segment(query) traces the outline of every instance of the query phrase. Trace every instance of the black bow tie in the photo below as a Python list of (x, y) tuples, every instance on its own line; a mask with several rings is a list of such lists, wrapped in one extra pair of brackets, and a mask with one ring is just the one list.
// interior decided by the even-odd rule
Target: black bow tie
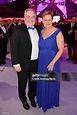
[(33, 27), (28, 27), (28, 30), (32, 29), (30, 30), (32, 30), (36, 29)]

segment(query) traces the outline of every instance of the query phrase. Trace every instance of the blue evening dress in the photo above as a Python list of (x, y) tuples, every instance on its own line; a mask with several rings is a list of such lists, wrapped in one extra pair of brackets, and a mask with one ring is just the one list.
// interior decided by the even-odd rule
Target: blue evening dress
[[(50, 82), (46, 81), (42, 81), (38, 80), (37, 83), (37, 87), (36, 94), (38, 107), (41, 108), (42, 106), (43, 111), (46, 112), (48, 108), (49, 109), (54, 107), (54, 106), (58, 107), (59, 106), (59, 102), (60, 86), (60, 82), (58, 81), (54, 82), (52, 81)], [(47, 71), (47, 67), (48, 65), (52, 60), (58, 51), (57, 43), (56, 41), (56, 37), (61, 30), (59, 29), (57, 29), (54, 33), (47, 38), (45, 39), (42, 37), (42, 33), (40, 33), (39, 46), (39, 51), (38, 66), (38, 73), (40, 73), (38, 74), (43, 73)], [(58, 73), (60, 72), (60, 67), (59, 60), (55, 63), (53, 72)]]

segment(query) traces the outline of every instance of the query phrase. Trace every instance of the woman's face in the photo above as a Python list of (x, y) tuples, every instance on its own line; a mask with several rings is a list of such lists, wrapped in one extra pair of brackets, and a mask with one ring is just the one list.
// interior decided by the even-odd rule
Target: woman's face
[(45, 28), (50, 28), (52, 25), (52, 17), (49, 13), (48, 15), (45, 15), (42, 19), (43, 24)]

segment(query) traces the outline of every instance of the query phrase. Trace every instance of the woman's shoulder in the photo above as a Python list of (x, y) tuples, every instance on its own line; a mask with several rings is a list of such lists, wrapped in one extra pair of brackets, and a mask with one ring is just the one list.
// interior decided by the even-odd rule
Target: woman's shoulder
[(43, 33), (45, 29), (43, 28), (40, 32), (41, 35)]
[(54, 31), (61, 31), (59, 28), (55, 27), (54, 26)]

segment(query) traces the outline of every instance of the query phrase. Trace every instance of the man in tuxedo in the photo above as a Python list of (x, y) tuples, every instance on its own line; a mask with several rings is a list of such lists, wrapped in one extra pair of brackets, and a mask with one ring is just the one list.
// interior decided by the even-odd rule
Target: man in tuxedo
[(0, 65), (3, 64), (7, 63), (6, 62), (5, 60), (6, 58), (6, 52), (7, 48), (8, 36), (7, 31), (5, 27), (4, 25), (3, 27), (3, 21), (1, 17), (0, 18)]
[(66, 31), (64, 21), (66, 20), (62, 19), (61, 22), (60, 20), (57, 26), (57, 28), (59, 28), (61, 30), (65, 40), (66, 36)]
[(17, 25), (17, 19), (15, 18), (14, 18), (12, 23), (11, 20), (8, 20), (8, 24), (9, 24), (8, 28), (8, 32), (10, 40), (11, 42), (11, 36), (13, 32), (13, 28)]
[(27, 101), (26, 90), (27, 80), (28, 82), (28, 97), (30, 101), (32, 106), (35, 107), (36, 107), (35, 97), (36, 93), (36, 83), (35, 81), (31, 81), (30, 78), (30, 74), (33, 72), (37, 72), (38, 58), (38, 49), (39, 51), (38, 46), (39, 34), (39, 30), (40, 31), (38, 27), (34, 26), (36, 18), (36, 14), (35, 11), (29, 8), (24, 11), (24, 20), (25, 24), (17, 26), (14, 28), (11, 41), (11, 52), (12, 62), (13, 66), (17, 73), (18, 77), (18, 91), (19, 97), (22, 103), (24, 108), (25, 108), (27, 111), (30, 107)]
[(68, 59), (66, 60), (72, 60), (72, 50), (74, 45), (75, 37), (75, 21), (76, 21), (75, 17), (72, 17), (71, 21), (72, 22), (66, 25), (67, 35), (67, 43), (68, 55)]

